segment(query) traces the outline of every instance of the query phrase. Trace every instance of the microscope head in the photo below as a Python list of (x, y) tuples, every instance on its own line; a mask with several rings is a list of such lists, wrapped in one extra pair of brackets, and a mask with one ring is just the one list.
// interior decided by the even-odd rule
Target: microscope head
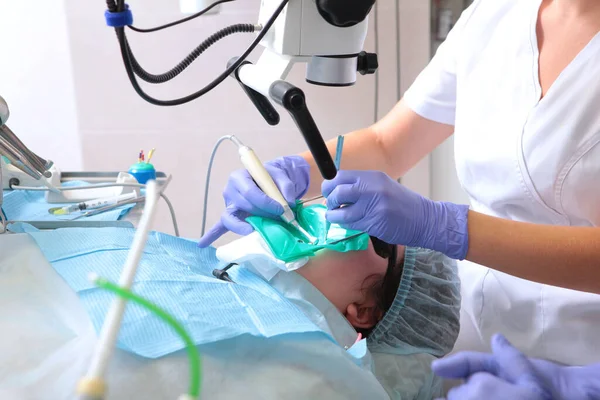
[(317, 0), (316, 3), (317, 9), (319, 13), (329, 24), (343, 28), (353, 26), (359, 24), (367, 17), (375, 3), (375, 0)]
[[(368, 16), (375, 4), (375, 0), (297, 0), (288, 2), (286, 12), (279, 17), (276, 23), (265, 36), (262, 45), (274, 53), (285, 59), (290, 58), (300, 61), (307, 62), (306, 81), (312, 84), (324, 86), (351, 86), (356, 82), (357, 72), (364, 75), (374, 73), (378, 67), (377, 56), (363, 51), (368, 25)], [(276, 0), (263, 0), (259, 17), (259, 24), (264, 25), (280, 1)]]

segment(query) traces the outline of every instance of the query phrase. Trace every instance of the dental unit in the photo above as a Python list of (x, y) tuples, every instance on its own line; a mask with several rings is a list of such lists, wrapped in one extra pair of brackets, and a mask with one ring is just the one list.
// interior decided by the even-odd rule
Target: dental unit
[[(0, 96), (0, 181), (2, 185), (2, 193), (0, 193), (0, 208), (5, 204), (5, 191), (16, 192), (44, 193), (44, 203), (51, 204), (89, 203), (100, 200), (104, 203), (107, 198), (119, 199), (112, 204), (102, 204), (101, 207), (93, 206), (94, 210), (87, 210), (76, 217), (68, 220), (12, 220), (4, 211), (0, 213), (2, 233), (6, 232), (6, 228), (9, 222), (26, 222), (41, 229), (53, 229), (65, 227), (133, 227), (132, 222), (127, 220), (85, 220), (89, 217), (129, 204), (143, 202), (145, 198), (140, 191), (146, 186), (141, 184), (131, 175), (126, 172), (61, 172), (52, 161), (43, 159), (25, 145), (7, 124), (10, 114), (8, 103)], [(178, 236), (178, 228), (173, 208), (163, 192), (172, 178), (160, 171), (156, 176), (156, 180), (161, 186), (161, 197), (167, 202), (173, 221), (175, 232)], [(71, 206), (53, 207), (60, 214), (69, 214), (65, 210)], [(89, 183), (84, 186), (70, 185), (81, 181)], [(134, 220), (139, 216), (139, 211), (129, 219)]]

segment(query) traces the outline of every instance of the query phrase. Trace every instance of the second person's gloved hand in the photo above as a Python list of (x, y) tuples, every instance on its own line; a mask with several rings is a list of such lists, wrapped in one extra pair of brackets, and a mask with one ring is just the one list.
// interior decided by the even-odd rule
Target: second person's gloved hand
[(468, 238), (467, 223), (468, 207), (451, 203), (435, 202), (412, 191), (397, 182), (384, 173), (377, 171), (339, 171), (335, 179), (322, 183), (322, 191), (327, 201), (328, 211), (327, 218), (330, 222), (339, 224), (344, 228), (366, 232), (388, 243), (425, 248), (441, 252), (454, 259), (465, 259), (468, 247)]
[(514, 347), (501, 335), (496, 335), (492, 340), (493, 354), (470, 352), (462, 352), (434, 362), (432, 366), (433, 372), (444, 378), (465, 380), (464, 384), (449, 391), (447, 400), (485, 399), (490, 400), (501, 399), (526, 400), (583, 400), (600, 399), (600, 364), (583, 367), (562, 366), (544, 360), (530, 359)]
[(552, 395), (546, 384), (537, 373), (529, 359), (515, 348), (501, 335), (496, 335), (492, 340), (493, 354), (466, 352), (457, 354), (441, 360), (434, 361), (432, 365), (433, 372), (439, 376), (452, 379), (464, 379), (465, 383), (450, 390), (447, 396), (447, 400), (476, 400), (480, 399), (495, 400), (507, 399), (516, 400), (553, 400)]
[[(283, 207), (274, 200), (268, 197), (256, 184), (245, 168), (232, 173), (223, 193), (226, 208), (222, 214), (219, 222), (214, 226), (200, 239), (199, 247), (208, 247), (221, 236), (229, 231), (242, 235), (250, 234), (254, 229), (244, 220), (247, 216), (254, 215), (277, 218), (283, 213)], [(293, 206), (296, 200), (302, 198), (308, 189), (310, 181), (310, 166), (301, 156), (287, 156), (265, 163), (265, 167), (289, 204)]]

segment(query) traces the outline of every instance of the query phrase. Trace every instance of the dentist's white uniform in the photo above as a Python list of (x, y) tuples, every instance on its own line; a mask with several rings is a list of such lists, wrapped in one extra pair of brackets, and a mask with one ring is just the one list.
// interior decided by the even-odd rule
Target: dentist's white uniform
[[(536, 25), (541, 0), (477, 0), (464, 13), (430, 64), (404, 96), (408, 106), (425, 118), (455, 126), (455, 152), (458, 176), (470, 199), (473, 210), (490, 215), (524, 222), (570, 226), (600, 226), (600, 33), (595, 37), (563, 72), (542, 99), (538, 73), (538, 51)], [(464, 261), (460, 266), (463, 300), (460, 337), (455, 350), (472, 350), (489, 351), (490, 337), (500, 331), (528, 355), (570, 364), (600, 363), (600, 296), (543, 285), (520, 279)]]

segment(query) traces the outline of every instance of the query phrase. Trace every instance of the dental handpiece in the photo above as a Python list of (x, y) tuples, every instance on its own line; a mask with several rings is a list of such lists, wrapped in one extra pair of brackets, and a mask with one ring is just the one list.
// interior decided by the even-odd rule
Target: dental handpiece
[(238, 146), (238, 152), (242, 163), (248, 172), (262, 191), (268, 196), (283, 206), (284, 212), (280, 217), (283, 221), (291, 225), (314, 244), (317, 239), (311, 235), (299, 225), (292, 210), (272, 178), (260, 160), (252, 149), (245, 145), (234, 136), (231, 136), (231, 140)]

